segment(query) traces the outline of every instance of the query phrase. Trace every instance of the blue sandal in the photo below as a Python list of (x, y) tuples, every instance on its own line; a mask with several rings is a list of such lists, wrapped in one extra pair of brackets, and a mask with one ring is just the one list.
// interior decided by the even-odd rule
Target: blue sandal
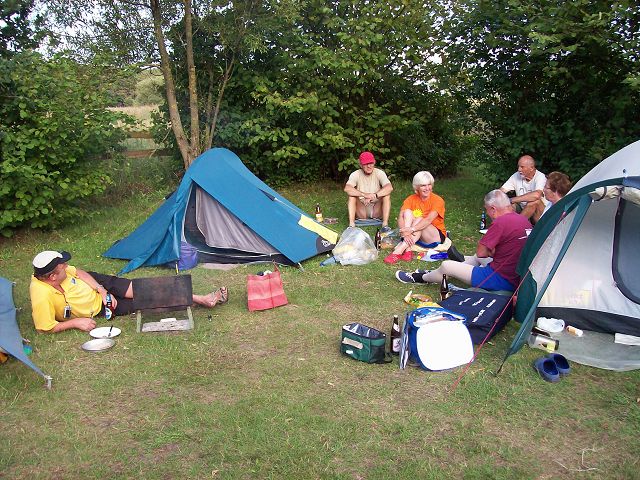
[(558, 371), (561, 376), (565, 376), (569, 374), (571, 370), (568, 360), (562, 354), (556, 353), (547, 354), (547, 358), (551, 359), (555, 364)]
[(557, 383), (560, 379), (560, 375), (557, 367), (555, 362), (551, 359), (546, 357), (540, 357), (533, 363), (533, 367), (540, 375), (544, 380), (553, 383)]

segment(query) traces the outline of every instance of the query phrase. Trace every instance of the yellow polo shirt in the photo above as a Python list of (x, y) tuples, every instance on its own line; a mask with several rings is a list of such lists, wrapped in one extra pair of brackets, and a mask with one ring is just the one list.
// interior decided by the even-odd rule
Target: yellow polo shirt
[(68, 319), (64, 319), (64, 310), (67, 303), (71, 308), (71, 318), (84, 318), (98, 315), (102, 306), (102, 296), (77, 277), (76, 267), (68, 266), (66, 270), (67, 276), (61, 283), (64, 294), (52, 286), (32, 276), (30, 287), (30, 294), (32, 306), (32, 316), (36, 330), (49, 331), (59, 323)]

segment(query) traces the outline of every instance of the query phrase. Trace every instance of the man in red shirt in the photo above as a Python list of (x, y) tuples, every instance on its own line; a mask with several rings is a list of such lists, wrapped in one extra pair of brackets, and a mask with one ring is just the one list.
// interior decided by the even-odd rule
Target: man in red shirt
[(486, 234), (479, 240), (475, 256), (465, 256), (465, 262), (445, 260), (437, 270), (432, 271), (411, 273), (400, 271), (396, 271), (396, 278), (403, 283), (441, 283), (443, 273), (449, 277), (456, 278), (474, 287), (478, 287), (488, 290), (501, 290), (514, 291), (518, 284), (519, 278), (516, 269), (520, 255), (532, 226), (527, 219), (513, 211), (510, 200), (506, 194), (499, 190), (493, 190), (486, 195), (484, 199), (485, 208), (492, 222)]

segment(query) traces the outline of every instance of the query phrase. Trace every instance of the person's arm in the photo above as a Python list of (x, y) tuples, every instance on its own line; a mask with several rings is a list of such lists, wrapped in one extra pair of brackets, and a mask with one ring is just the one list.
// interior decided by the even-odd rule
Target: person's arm
[(347, 194), (348, 196), (357, 197), (361, 197), (365, 195), (364, 193), (358, 190), (353, 186), (347, 183), (344, 188), (344, 190)]
[(512, 176), (508, 178), (506, 182), (500, 188), (501, 191), (505, 193), (516, 190), (516, 185), (514, 179), (514, 175), (512, 175)]
[(523, 195), (512, 197), (510, 200), (512, 204), (523, 202), (532, 202), (538, 200), (542, 198), (543, 194), (542, 190), (537, 190), (530, 192)]
[(96, 327), (96, 321), (90, 318), (74, 318), (63, 322), (59, 322), (51, 329), (47, 331), (44, 331), (44, 333), (57, 333), (65, 330), (72, 329), (76, 329), (87, 332), (91, 330)]
[(478, 258), (482, 258), (493, 257), (494, 250), (490, 249), (486, 246), (481, 243), (478, 243), (476, 251), (476, 255)]
[(403, 238), (407, 235), (413, 235), (414, 233), (418, 233), (418, 239), (420, 234), (419, 232), (431, 225), (433, 221), (439, 214), (435, 211), (430, 211), (426, 216), (421, 218), (417, 223), (412, 226), (406, 226), (400, 227), (400, 223), (399, 221), (400, 233)]
[(374, 194), (376, 198), (380, 198), (385, 196), (390, 195), (393, 190), (393, 188), (391, 182), (388, 183), (382, 187)]
[[(87, 272), (76, 267), (76, 276), (94, 290), (95, 290), (101, 295), (102, 299), (103, 305), (106, 305), (107, 301), (107, 290), (101, 285)], [(114, 295), (111, 295), (112, 304), (112, 308), (115, 309), (117, 305), (117, 301)]]

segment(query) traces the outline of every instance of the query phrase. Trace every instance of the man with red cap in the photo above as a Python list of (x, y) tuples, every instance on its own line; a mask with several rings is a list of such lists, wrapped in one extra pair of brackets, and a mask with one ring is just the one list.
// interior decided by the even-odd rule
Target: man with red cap
[(354, 227), (356, 218), (365, 220), (378, 218), (382, 220), (382, 233), (386, 233), (391, 230), (388, 223), (391, 207), (390, 195), (393, 188), (386, 174), (381, 170), (375, 167), (376, 160), (371, 152), (365, 151), (360, 154), (359, 161), (361, 168), (352, 173), (346, 183), (344, 190), (348, 196), (348, 203), (349, 225)]

